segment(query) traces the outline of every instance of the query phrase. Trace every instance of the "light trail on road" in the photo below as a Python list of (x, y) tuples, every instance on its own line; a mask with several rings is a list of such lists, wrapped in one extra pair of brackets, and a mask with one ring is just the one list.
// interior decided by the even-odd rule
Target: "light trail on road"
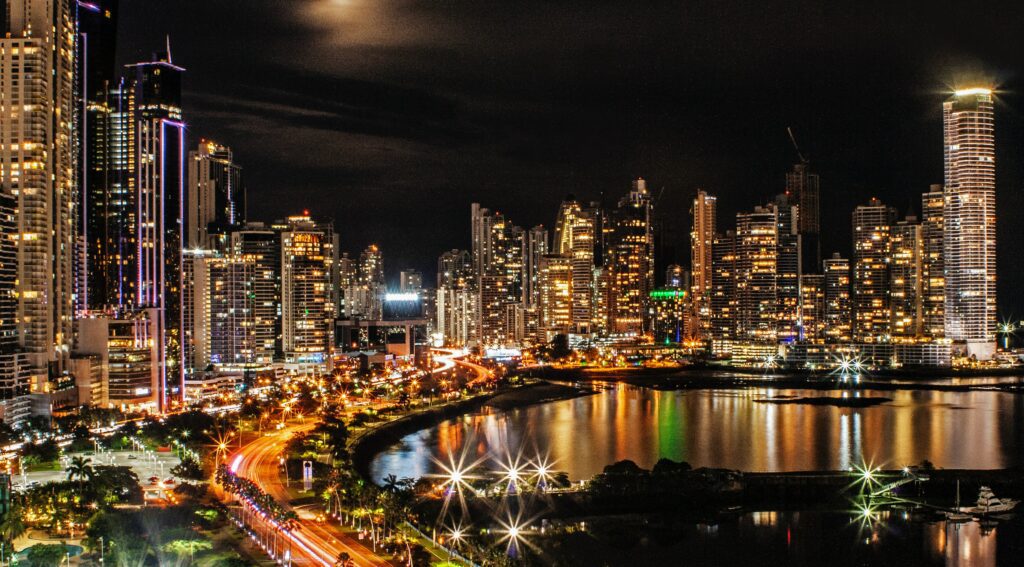
[[(330, 522), (323, 523), (299, 518), (300, 529), (284, 533), (298, 548), (293, 550), (293, 563), (299, 565), (311, 565), (333, 567), (339, 554), (346, 551), (356, 566), (387, 566), (392, 565)], [(287, 488), (281, 482), (278, 466), (287, 441), (292, 435), (304, 433), (313, 429), (317, 424), (310, 422), (289, 426), (271, 435), (258, 438), (235, 452), (228, 460), (232, 465), (232, 469), (238, 476), (250, 479), (285, 508), (293, 510)]]

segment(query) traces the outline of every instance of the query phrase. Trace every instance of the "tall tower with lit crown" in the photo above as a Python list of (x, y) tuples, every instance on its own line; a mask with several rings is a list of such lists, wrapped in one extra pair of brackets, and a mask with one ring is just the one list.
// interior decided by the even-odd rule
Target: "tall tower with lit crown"
[(963, 347), (965, 353), (982, 359), (989, 358), (994, 354), (997, 319), (996, 290), (996, 224), (994, 119), (992, 91), (986, 88), (972, 88), (957, 91), (943, 106), (945, 175), (944, 231), (945, 315), (945, 336)]

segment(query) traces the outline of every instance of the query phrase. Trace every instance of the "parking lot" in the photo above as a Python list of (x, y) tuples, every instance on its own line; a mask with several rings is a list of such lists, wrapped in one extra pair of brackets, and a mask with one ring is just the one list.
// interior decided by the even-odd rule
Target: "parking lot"
[(80, 456), (90, 460), (91, 465), (129, 466), (137, 474), (148, 498), (152, 492), (158, 492), (160, 488), (159, 484), (154, 485), (149, 480), (154, 477), (162, 481), (174, 477), (169, 471), (181, 462), (175, 452), (136, 451), (132, 450), (118, 451), (101, 450), (100, 452), (93, 451), (69, 453), (62, 457), (59, 470), (32, 471), (15, 475), (11, 479), (15, 489), (23, 489), (28, 486), (67, 479), (66, 467), (72, 458)]

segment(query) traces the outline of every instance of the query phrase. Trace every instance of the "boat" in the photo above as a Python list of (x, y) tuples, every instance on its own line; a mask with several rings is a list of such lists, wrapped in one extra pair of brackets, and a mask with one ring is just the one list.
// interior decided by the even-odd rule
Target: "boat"
[(997, 498), (989, 487), (983, 485), (979, 491), (979, 495), (976, 506), (968, 508), (958, 508), (959, 511), (974, 514), (980, 514), (984, 515), (1005, 513), (1013, 510), (1019, 504), (1019, 500), (1005, 499)]
[(960, 484), (958, 479), (957, 482), (957, 488), (955, 505), (953, 511), (948, 511), (944, 513), (947, 521), (955, 523), (961, 523), (973, 520), (973, 516), (968, 513), (964, 513), (963, 509), (960, 506)]

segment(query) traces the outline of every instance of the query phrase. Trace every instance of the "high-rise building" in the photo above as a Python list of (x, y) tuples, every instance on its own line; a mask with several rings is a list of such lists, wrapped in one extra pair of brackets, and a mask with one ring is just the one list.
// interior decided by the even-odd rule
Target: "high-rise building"
[(282, 296), (282, 340), (285, 359), (289, 362), (317, 364), (329, 364), (334, 344), (334, 320), (337, 314), (337, 285), (336, 272), (338, 248), (338, 239), (331, 222), (316, 222), (307, 214), (289, 217), (281, 234)]
[(400, 271), (399, 278), (399, 291), (403, 293), (416, 293), (423, 290), (423, 278), (421, 273), (418, 270), (410, 269)]
[(922, 329), (925, 337), (940, 338), (944, 336), (945, 279), (944, 270), (944, 226), (944, 210), (945, 202), (942, 184), (931, 185), (929, 192), (922, 194), (922, 220), (921, 224), (923, 253), (921, 265), (922, 295)]
[(945, 310), (945, 336), (963, 347), (967, 354), (987, 359), (994, 353), (997, 318), (996, 289), (996, 215), (994, 117), (992, 91), (986, 88), (972, 88), (957, 91), (943, 106), (945, 177), (944, 236)]
[(240, 230), (234, 231), (231, 235), (230, 252), (233, 256), (253, 262), (253, 277), (250, 291), (253, 295), (254, 345), (256, 360), (270, 361), (280, 356), (282, 351), (281, 340), (281, 248), (280, 233), (272, 228), (256, 223), (250, 223)]
[(773, 344), (777, 341), (778, 333), (780, 304), (778, 298), (778, 242), (779, 218), (778, 209), (773, 205), (755, 207), (753, 211), (738, 213), (736, 219), (736, 295), (737, 301), (736, 324), (736, 341), (747, 344), (754, 343)]
[(230, 233), (244, 225), (246, 204), (241, 167), (234, 163), (232, 149), (208, 140), (201, 140), (196, 149), (188, 153), (188, 188), (187, 193), (188, 211), (186, 227), (188, 248), (212, 249), (221, 251), (226, 250)]
[(540, 301), (540, 328), (544, 331), (546, 340), (550, 340), (554, 335), (568, 333), (572, 330), (573, 322), (573, 313), (572, 309), (573, 299), (572, 290), (573, 265), (571, 257), (561, 254), (549, 254), (542, 257), (540, 261), (539, 297)]
[(716, 355), (724, 355), (731, 352), (731, 343), (736, 337), (737, 301), (736, 276), (737, 261), (736, 250), (736, 232), (729, 229), (726, 233), (716, 235), (712, 245), (713, 256), (711, 265), (712, 273), (710, 304), (711, 313), (709, 335), (712, 353)]
[(786, 173), (786, 194), (790, 196), (799, 208), (798, 219), (798, 230), (802, 252), (801, 273), (817, 273), (822, 265), (822, 255), (820, 245), (820, 199), (819, 176), (811, 171), (807, 162), (794, 164), (793, 171)]
[(633, 181), (630, 193), (618, 202), (618, 206), (612, 213), (610, 221), (611, 228), (607, 236), (607, 265), (610, 279), (610, 330), (615, 333), (626, 334), (642, 334), (649, 329), (649, 314), (647, 308), (650, 292), (654, 286), (654, 243), (652, 221), (653, 205), (644, 179), (640, 178)]
[(471, 256), (474, 273), (479, 277), (492, 260), (492, 227), (494, 216), (489, 209), (481, 207), (479, 203), (471, 203)]
[(10, 0), (5, 3), (0, 32), (0, 132), (0, 190), (16, 199), (17, 304), (16, 309), (18, 348), (28, 366), (32, 393), (37, 395), (34, 411), (45, 414), (62, 399), (63, 392), (74, 392), (74, 381), (68, 371), (75, 313), (74, 265), (81, 247), (76, 228), (78, 213), (75, 124), (75, 61), (77, 37), (73, 2), (69, 0)]
[(273, 362), (266, 356), (265, 345), (258, 343), (255, 309), (256, 305), (254, 292), (255, 268), (254, 258), (244, 256), (224, 255), (211, 261), (209, 265), (210, 304), (209, 341), (209, 362), (219, 367), (243, 368)]
[(891, 229), (896, 217), (895, 209), (884, 204), (876, 198), (872, 198), (868, 204), (856, 207), (852, 215), (853, 237), (852, 295), (853, 303), (853, 339), (858, 342), (887, 342), (891, 333), (890, 294)]
[(920, 337), (923, 333), (923, 235), (922, 226), (913, 215), (891, 227), (890, 291), (891, 335), (897, 338)]
[(438, 260), (437, 283), (438, 289), (445, 287), (463, 287), (471, 283), (473, 272), (470, 251), (454, 249), (441, 254)]
[(580, 203), (571, 196), (561, 203), (555, 227), (555, 240), (553, 248), (555, 252), (569, 258), (572, 266), (571, 306), (572, 314), (572, 329), (575, 333), (588, 334), (592, 323), (593, 277), (594, 259), (595, 219), (592, 212), (582, 207)]
[[(129, 205), (136, 202), (126, 195), (129, 166), (126, 160), (124, 128), (125, 100), (122, 82), (118, 79), (115, 59), (118, 7), (118, 0), (98, 0), (77, 3), (78, 33), (76, 70), (78, 106), (81, 110), (77, 118), (79, 151), (79, 229), (80, 249), (76, 258), (76, 295), (80, 308), (95, 311), (122, 305), (119, 247), (121, 237), (134, 230), (130, 225), (134, 220), (134, 205), (131, 218), (124, 217)], [(134, 286), (134, 273), (128, 284)]]
[(826, 304), (825, 275), (819, 274), (802, 274), (800, 278), (800, 297), (799, 340), (817, 343), (824, 342), (826, 326)]
[(690, 297), (700, 327), (710, 328), (710, 298), (712, 283), (713, 242), (716, 232), (716, 218), (717, 198), (700, 189), (692, 203), (691, 260), (691, 274)]
[(852, 311), (850, 265), (849, 260), (841, 257), (838, 253), (834, 253), (832, 257), (823, 261), (825, 300), (825, 337), (828, 342), (839, 343), (852, 341)]
[(128, 66), (134, 74), (130, 99), (135, 156), (135, 189), (138, 201), (136, 260), (137, 264), (136, 305), (157, 308), (156, 340), (162, 347), (157, 361), (161, 374), (158, 387), (159, 410), (164, 411), (175, 401), (183, 401), (185, 376), (182, 305), (183, 276), (181, 251), (184, 243), (185, 203), (185, 126), (182, 121), (181, 102), (181, 79), (184, 69), (174, 64), (169, 50), (149, 60)]
[(359, 260), (359, 283), (363, 291), (363, 305), (362, 314), (367, 318), (376, 320), (383, 319), (383, 301), (386, 290), (382, 253), (377, 245), (371, 243), (361, 254)]
[(523, 303), (527, 308), (536, 307), (540, 301), (540, 292), (539, 285), (541, 262), (541, 258), (549, 252), (548, 231), (542, 224), (532, 228), (525, 233), (523, 260), (523, 275), (522, 279), (523, 295)]
[(776, 233), (777, 242), (776, 263), (776, 292), (778, 300), (777, 323), (777, 337), (780, 342), (790, 342), (799, 338), (800, 331), (801, 288), (801, 238), (799, 232), (799, 207), (790, 196), (784, 194), (777, 197), (775, 205), (778, 226)]

